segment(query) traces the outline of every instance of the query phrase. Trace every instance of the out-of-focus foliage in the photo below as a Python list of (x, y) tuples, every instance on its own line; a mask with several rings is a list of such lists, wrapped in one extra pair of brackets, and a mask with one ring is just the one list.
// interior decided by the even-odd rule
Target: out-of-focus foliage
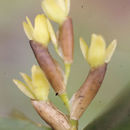
[(40, 126), (40, 127), (35, 125), (28, 121), (23, 120), (19, 120), (8, 118), (0, 118), (0, 130), (51, 130), (51, 129), (44, 126)]
[(112, 103), (114, 104), (111, 108), (111, 109), (106, 112), (101, 116), (96, 119), (85, 128), (84, 130), (105, 130), (103, 129), (108, 130), (130, 130), (130, 106), (129, 102), (130, 96), (130, 83), (128, 86), (127, 84), (126, 90), (122, 92), (124, 94), (119, 94), (117, 99)]

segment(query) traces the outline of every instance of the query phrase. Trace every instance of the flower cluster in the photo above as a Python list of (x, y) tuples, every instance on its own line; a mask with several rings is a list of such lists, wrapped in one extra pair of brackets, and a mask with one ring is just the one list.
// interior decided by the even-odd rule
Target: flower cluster
[[(114, 39), (107, 47), (104, 38), (100, 35), (92, 34), (91, 43), (89, 48), (87, 44), (81, 37), (79, 41), (82, 53), (84, 57), (87, 61), (90, 66), (90, 70), (85, 81), (81, 87), (75, 92), (69, 102), (66, 89), (69, 76), (71, 68), (71, 65), (73, 62), (74, 38), (73, 25), (71, 17), (69, 17), (70, 5), (70, 0), (43, 0), (41, 5), (44, 12), (44, 14), (38, 14), (35, 18), (34, 23), (34, 27), (28, 17), (26, 17), (26, 21), (23, 22), (23, 27), (26, 34), (29, 40), (29, 42), (39, 66), (34, 65), (32, 68), (32, 79), (24, 73), (20, 73), (23, 78), (25, 83), (15, 79), (14, 82), (23, 93), (30, 98), (34, 107), (39, 114), (50, 126), (56, 130), (68, 130), (72, 129), (77, 130), (78, 121), (88, 106), (96, 95), (103, 81), (106, 72), (107, 66), (115, 50), (117, 43)], [(56, 95), (58, 95), (64, 103), (69, 113), (68, 117), (57, 109), (48, 99), (49, 91), (51, 86), (54, 90)], [(62, 59), (64, 63), (65, 70), (62, 70), (58, 62), (51, 56), (48, 46), (51, 41), (56, 52)], [(55, 32), (51, 23), (50, 20), (58, 25), (57, 33)]]

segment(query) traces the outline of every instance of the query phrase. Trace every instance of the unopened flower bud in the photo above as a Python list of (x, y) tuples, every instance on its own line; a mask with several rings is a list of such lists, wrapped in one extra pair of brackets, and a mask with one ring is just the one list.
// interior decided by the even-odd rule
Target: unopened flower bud
[(44, 12), (48, 17), (49, 18), (55, 22), (60, 24), (61, 25), (64, 21), (68, 15), (70, 7), (70, 0), (43, 0), (42, 4), (42, 8)]

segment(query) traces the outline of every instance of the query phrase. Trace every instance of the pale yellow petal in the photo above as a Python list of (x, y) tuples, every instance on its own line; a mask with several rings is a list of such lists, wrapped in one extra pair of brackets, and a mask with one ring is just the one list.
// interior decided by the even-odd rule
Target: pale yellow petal
[(35, 98), (28, 89), (28, 88), (25, 84), (18, 80), (13, 80), (13, 81), (20, 90), (27, 96), (32, 99), (36, 99)]
[(33, 35), (34, 40), (46, 46), (48, 45), (50, 38), (48, 28), (47, 22), (47, 18), (42, 14), (41, 15), (37, 15), (35, 19), (35, 25)]
[(66, 14), (68, 15), (70, 11), (70, 0), (65, 0), (66, 10)]
[(32, 70), (32, 82), (35, 86), (36, 87), (41, 87), (39, 86), (45, 87), (43, 86), (48, 87), (49, 87), (49, 84), (47, 79), (45, 75), (39, 66), (33, 65)]
[(29, 40), (32, 40), (33, 38), (32, 33), (33, 33), (29, 25), (25, 22), (23, 22), (23, 26), (25, 33)]
[(71, 68), (71, 64), (66, 63), (64, 64), (65, 66), (65, 73), (64, 77), (65, 75), (64, 81), (67, 86), (68, 79), (70, 74)]
[(29, 26), (32, 32), (33, 32), (33, 27), (31, 22), (29, 18), (26, 16), (26, 19)]
[(56, 49), (58, 47), (58, 43), (57, 40), (56, 35), (52, 26), (52, 25), (48, 19), (47, 18), (48, 30), (49, 31), (51, 40), (55, 47)]
[(52, 0), (55, 1), (56, 4), (65, 12), (66, 11), (66, 7), (65, 0)]
[(29, 89), (32, 93), (34, 93), (33, 88), (34, 90), (34, 86), (32, 85), (32, 81), (30, 77), (26, 74), (24, 73), (20, 73), (20, 74), (26, 83)]
[(96, 67), (101, 65), (104, 64), (105, 60), (106, 45), (106, 44), (102, 36), (93, 34), (92, 37), (92, 39), (90, 47), (88, 53), (88, 63), (89, 63), (91, 67)]
[(80, 47), (83, 55), (86, 60), (88, 56), (88, 47), (87, 43), (82, 39), (84, 38), (80, 38)]
[(39, 100), (39, 98), (42, 99), (40, 98), (44, 99), (47, 99), (48, 98), (49, 90), (50, 86), (49, 88), (49, 83), (45, 75), (39, 66), (34, 65), (32, 68), (32, 82), (35, 87), (35, 94)]
[(41, 87), (37, 87), (39, 88), (35, 88), (35, 93), (38, 100), (44, 100), (44, 101), (48, 100), (48, 96), (49, 92), (50, 89), (48, 87), (45, 91), (45, 88)]
[(106, 53), (105, 62), (108, 63), (110, 61), (113, 54), (115, 50), (117, 45), (117, 41), (115, 40), (113, 40), (109, 45), (107, 48)]
[(42, 4), (42, 8), (44, 12), (48, 17), (49, 18), (53, 21), (57, 23), (62, 24), (66, 18), (67, 14), (66, 16), (66, 11), (64, 11), (63, 6), (60, 5), (62, 5), (60, 1), (60, 3), (57, 2), (61, 0), (43, 0)]

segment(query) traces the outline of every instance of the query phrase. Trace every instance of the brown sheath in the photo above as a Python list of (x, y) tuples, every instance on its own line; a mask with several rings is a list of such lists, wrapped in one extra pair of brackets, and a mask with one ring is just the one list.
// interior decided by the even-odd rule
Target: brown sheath
[(55, 130), (70, 130), (70, 125), (67, 117), (55, 107), (52, 103), (48, 101), (49, 102), (43, 101), (38, 101), (32, 100), (32, 104), (35, 109), (44, 121), (46, 121), (46, 123), (47, 123)]
[(59, 31), (59, 36), (58, 38), (59, 42), (59, 46), (62, 50), (63, 55), (64, 57), (64, 61), (67, 63), (72, 63), (73, 59), (73, 55), (74, 41), (73, 28), (72, 19), (68, 17), (64, 22), (60, 28)]
[(61, 71), (59, 67), (55, 61), (53, 59), (49, 53), (47, 48), (40, 44), (35, 42), (36, 41), (30, 41), (30, 44), (36, 58), (41, 68), (46, 75), (47, 78), (52, 86), (56, 93), (56, 94), (60, 94), (59, 95), (65, 92), (65, 88), (64, 79)]
[(97, 68), (90, 70), (90, 71), (86, 80), (79, 90), (74, 94), (71, 100), (71, 113), (70, 118), (76, 120), (77, 120), (81, 117), (83, 113), (91, 102), (96, 95), (101, 85), (105, 75), (107, 67), (107, 64), (105, 64)]

